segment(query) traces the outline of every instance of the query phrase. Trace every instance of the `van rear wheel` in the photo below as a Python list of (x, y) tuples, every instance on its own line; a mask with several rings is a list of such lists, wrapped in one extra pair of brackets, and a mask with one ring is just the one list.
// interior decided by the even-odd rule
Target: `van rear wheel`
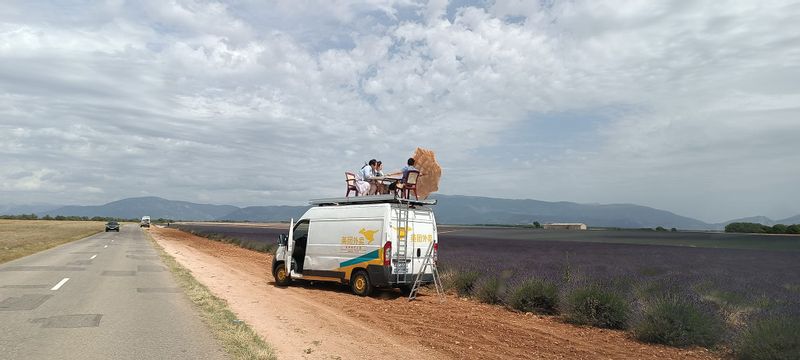
[(277, 286), (287, 286), (291, 283), (291, 279), (286, 271), (284, 263), (279, 263), (275, 268), (273, 272), (274, 279)]
[(367, 296), (371, 294), (373, 288), (368, 275), (365, 270), (357, 270), (351, 277), (350, 283), (351, 287), (353, 293), (359, 296)]

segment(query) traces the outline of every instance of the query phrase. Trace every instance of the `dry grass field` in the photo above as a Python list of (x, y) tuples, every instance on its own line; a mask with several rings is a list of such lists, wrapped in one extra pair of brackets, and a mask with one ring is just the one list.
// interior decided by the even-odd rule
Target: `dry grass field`
[(38, 220), (0, 220), (0, 264), (44, 250), (100, 232), (105, 230), (103, 222), (85, 221), (60, 221)]

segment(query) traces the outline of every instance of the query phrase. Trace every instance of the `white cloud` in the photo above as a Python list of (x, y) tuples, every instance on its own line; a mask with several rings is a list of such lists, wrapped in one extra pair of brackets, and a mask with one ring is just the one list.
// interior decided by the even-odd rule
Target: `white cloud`
[[(355, 169), (366, 159), (379, 156), (391, 167), (398, 167), (417, 145), (435, 149), (445, 167), (444, 192), (594, 202), (638, 202), (712, 220), (759, 213), (776, 217), (797, 214), (798, 193), (790, 191), (800, 178), (797, 153), (800, 48), (792, 30), (800, 9), (790, 3), (704, 2), (562, 2), (496, 1), (485, 8), (446, 1), (334, 1), (224, 2), (219, 1), (92, 2), (70, 12), (53, 4), (21, 2), (0, 6), (0, 152), (7, 161), (0, 177), (3, 196), (16, 202), (37, 201), (72, 203), (102, 202), (145, 193), (179, 199), (241, 204), (298, 203), (308, 198), (340, 194), (342, 171)], [(562, 114), (581, 114), (589, 120), (583, 129), (567, 123), (551, 126)], [(56, 195), (46, 189), (71, 188)]]
[(0, 191), (39, 191), (50, 192), (63, 190), (65, 186), (52, 182), (53, 178), (59, 176), (58, 172), (50, 169), (37, 169), (29, 171), (11, 171), (11, 169), (5, 168), (2, 170), (3, 180), (0, 184)]

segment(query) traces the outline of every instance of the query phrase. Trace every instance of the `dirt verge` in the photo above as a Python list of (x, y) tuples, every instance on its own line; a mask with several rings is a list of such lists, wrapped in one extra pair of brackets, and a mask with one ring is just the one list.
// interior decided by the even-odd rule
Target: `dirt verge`
[(631, 339), (625, 332), (567, 325), (553, 318), (512, 312), (502, 307), (483, 304), (449, 295), (442, 304), (437, 297), (423, 292), (418, 301), (409, 302), (397, 292), (381, 292), (376, 297), (363, 298), (352, 295), (343, 287), (328, 283), (302, 284), (286, 288), (275, 288), (270, 272), (271, 256), (198, 237), (175, 229), (154, 228), (151, 233), (161, 246), (217, 296), (228, 301), (230, 308), (243, 320), (275, 347), (280, 359), (332, 359), (377, 358), (472, 359), (500, 358), (520, 359), (712, 359), (715, 355), (704, 349), (677, 349), (663, 346), (644, 344)]
[[(240, 321), (237, 315), (232, 312), (225, 301), (211, 293), (209, 289), (198, 281), (189, 270), (182, 266), (160, 246), (156, 244), (163, 261), (174, 275), (176, 281), (199, 311), (200, 315), (216, 337), (221, 343), (226, 352), (234, 359), (254, 359), (273, 360), (277, 358), (271, 346), (245, 322)], [(153, 236), (148, 237), (154, 241)]]

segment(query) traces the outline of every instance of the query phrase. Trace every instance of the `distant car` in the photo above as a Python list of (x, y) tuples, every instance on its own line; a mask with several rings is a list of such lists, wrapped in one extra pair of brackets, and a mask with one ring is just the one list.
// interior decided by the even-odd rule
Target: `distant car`
[(105, 230), (106, 232), (110, 231), (114, 231), (119, 232), (119, 230), (120, 226), (118, 222), (114, 221), (109, 221), (106, 225)]
[(143, 216), (140, 223), (140, 227), (145, 227), (149, 228), (150, 226), (151, 221), (150, 216)]

